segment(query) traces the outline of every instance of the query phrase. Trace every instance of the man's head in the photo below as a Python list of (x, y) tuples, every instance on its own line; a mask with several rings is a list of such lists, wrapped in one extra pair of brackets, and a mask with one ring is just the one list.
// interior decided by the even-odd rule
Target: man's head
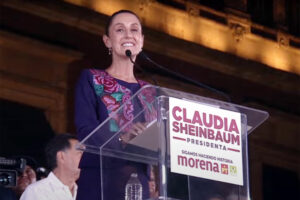
[(46, 157), (49, 167), (52, 171), (55, 170), (61, 170), (68, 174), (76, 179), (80, 176), (79, 175), (80, 171), (78, 167), (82, 154), (82, 152), (76, 149), (76, 145), (78, 141), (75, 136), (68, 134), (61, 134), (56, 136), (50, 141), (46, 147), (45, 152), (46, 150)]

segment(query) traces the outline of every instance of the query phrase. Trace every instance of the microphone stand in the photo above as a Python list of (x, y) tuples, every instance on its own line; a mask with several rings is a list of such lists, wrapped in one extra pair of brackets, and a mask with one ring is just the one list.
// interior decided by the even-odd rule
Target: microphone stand
[[(209, 86), (200, 82), (190, 78), (181, 74), (179, 74), (168, 69), (157, 63), (151, 59), (142, 51), (139, 54), (140, 56), (148, 61), (164, 72), (171, 75), (176, 78), (186, 81), (196, 86), (207, 89), (208, 90), (213, 92), (222, 96), (229, 102), (231, 102), (231, 98), (228, 95), (221, 91), (215, 88)], [(144, 70), (132, 60), (131, 54), (132, 54), (130, 50), (126, 50), (125, 53), (127, 57), (129, 57), (130, 60), (133, 64), (137, 66), (144, 72)], [(154, 81), (157, 86), (157, 82), (151, 77), (151, 79), (154, 80)]]
[(217, 89), (200, 82), (183, 75), (170, 70), (157, 63), (148, 57), (144, 52), (140, 52), (141, 57), (145, 58), (148, 61), (154, 65), (161, 70), (171, 75), (176, 78), (178, 78), (182, 80), (186, 81), (196, 86), (207, 89), (208, 90), (213, 92), (222, 96), (229, 102), (231, 102), (231, 98), (228, 95), (221, 91)]
[(158, 85), (156, 80), (152, 77), (152, 75), (145, 71), (140, 65), (133, 61), (131, 54), (132, 56), (132, 54), (130, 50), (126, 50), (125, 53), (125, 54), (130, 60), (134, 65), (135, 66), (145, 75), (145, 74), (149, 75), (151, 79), (154, 83), (154, 85)]

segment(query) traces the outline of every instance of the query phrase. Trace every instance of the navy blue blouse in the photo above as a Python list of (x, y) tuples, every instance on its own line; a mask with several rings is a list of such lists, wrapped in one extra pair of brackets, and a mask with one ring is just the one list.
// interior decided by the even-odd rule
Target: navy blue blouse
[[(129, 83), (112, 77), (106, 72), (102, 70), (90, 69), (85, 69), (81, 74), (76, 87), (75, 102), (75, 124), (76, 126), (78, 139), (81, 141), (110, 115), (110, 113), (116, 110), (143, 86), (145, 82), (138, 80), (138, 83)], [(88, 153), (84, 153), (80, 163), (80, 167), (82, 170), (78, 183), (78, 199), (83, 199), (87, 194), (90, 199), (100, 199), (101, 196), (99, 187), (108, 188), (106, 192), (112, 195), (104, 199), (124, 198), (124, 188), (127, 180), (132, 172), (137, 172), (142, 183), (143, 187), (143, 196), (145, 197), (149, 196), (148, 187), (149, 174), (147, 165), (114, 158), (109, 161), (105, 160), (106, 165), (103, 165), (106, 171), (107, 176), (111, 176), (110, 179), (116, 178), (118, 181), (119, 189), (113, 189), (115, 190), (110, 192), (111, 184), (106, 182), (101, 187), (100, 180), (100, 162), (99, 155)], [(103, 143), (110, 137), (109, 135), (116, 131), (126, 122), (131, 120), (134, 115), (134, 110), (138, 110), (143, 106), (143, 102), (133, 102), (132, 104), (126, 107), (123, 115), (111, 120), (110, 126), (106, 134), (101, 134), (97, 146)], [(121, 142), (116, 140), (114, 144), (117, 146), (121, 146)], [(98, 188), (88, 187), (86, 185), (93, 186)]]

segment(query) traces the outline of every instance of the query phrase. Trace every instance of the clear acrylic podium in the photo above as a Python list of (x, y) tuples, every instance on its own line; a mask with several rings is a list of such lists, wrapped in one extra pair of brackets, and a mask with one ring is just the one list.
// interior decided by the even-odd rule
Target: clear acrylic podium
[[(249, 187), (247, 135), (256, 128), (268, 118), (267, 112), (213, 99), (174, 90), (150, 85), (142, 87), (131, 99), (129, 99), (113, 113), (110, 113), (108, 118), (80, 142), (79, 148), (85, 152), (99, 155), (100, 159), (101, 183), (103, 184), (109, 181), (113, 181), (118, 182), (118, 180), (110, 180), (104, 175), (113, 163), (108, 160), (111, 158), (130, 162), (139, 163), (145, 166), (151, 166), (158, 170), (156, 179), (159, 197), (148, 198), (151, 199), (171, 199), (194, 200), (207, 200), (214, 198), (235, 200), (244, 199), (250, 199)], [(169, 102), (170, 98), (183, 100), (189, 104), (198, 104), (240, 114), (241, 130), (241, 151), (242, 173), (243, 183), (238, 185), (226, 181), (200, 177), (172, 172), (170, 168), (170, 137)], [(120, 140), (121, 134), (128, 134), (134, 125), (142, 122), (146, 127), (144, 132), (133, 138), (127, 144)], [(106, 199), (106, 189), (102, 187), (102, 200)], [(216, 156), (223, 155), (220, 149)], [(200, 153), (205, 153), (202, 148)], [(119, 127), (114, 126), (117, 123)], [(125, 192), (125, 185), (119, 187), (124, 187)], [(133, 109), (135, 111), (130, 113)]]

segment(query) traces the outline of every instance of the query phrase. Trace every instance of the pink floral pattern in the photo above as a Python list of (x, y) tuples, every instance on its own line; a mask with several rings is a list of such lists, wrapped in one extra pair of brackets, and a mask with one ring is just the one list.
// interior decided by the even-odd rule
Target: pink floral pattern
[(104, 86), (104, 90), (105, 92), (110, 93), (116, 92), (118, 91), (120, 86), (114, 78), (110, 76), (106, 76), (103, 80), (103, 78), (99, 76), (95, 76), (95, 81), (96, 79), (97, 83)]
[(113, 111), (117, 110), (120, 106), (120, 103), (115, 100), (116, 99), (109, 95), (103, 95), (101, 99), (102, 99), (103, 102), (106, 106), (108, 110)]
[[(127, 88), (121, 85), (112, 77), (106, 72), (101, 70), (90, 70), (93, 75), (93, 80), (94, 86), (96, 93), (101, 99), (107, 108), (109, 116), (113, 118), (110, 122), (111, 131), (117, 131), (126, 124), (133, 120), (134, 116), (134, 107), (132, 102), (128, 100), (132, 97), (131, 91)], [(148, 123), (156, 118), (157, 114), (155, 109), (152, 103), (155, 99), (156, 94), (154, 90), (150, 88), (151, 89), (146, 89), (141, 92), (138, 97), (142, 105), (145, 109), (145, 119)], [(145, 81), (137, 80), (141, 87), (148, 84)], [(122, 108), (124, 109), (118, 112), (114, 112), (124, 104), (126, 104)], [(125, 129), (130, 129), (132, 125), (128, 125)]]

